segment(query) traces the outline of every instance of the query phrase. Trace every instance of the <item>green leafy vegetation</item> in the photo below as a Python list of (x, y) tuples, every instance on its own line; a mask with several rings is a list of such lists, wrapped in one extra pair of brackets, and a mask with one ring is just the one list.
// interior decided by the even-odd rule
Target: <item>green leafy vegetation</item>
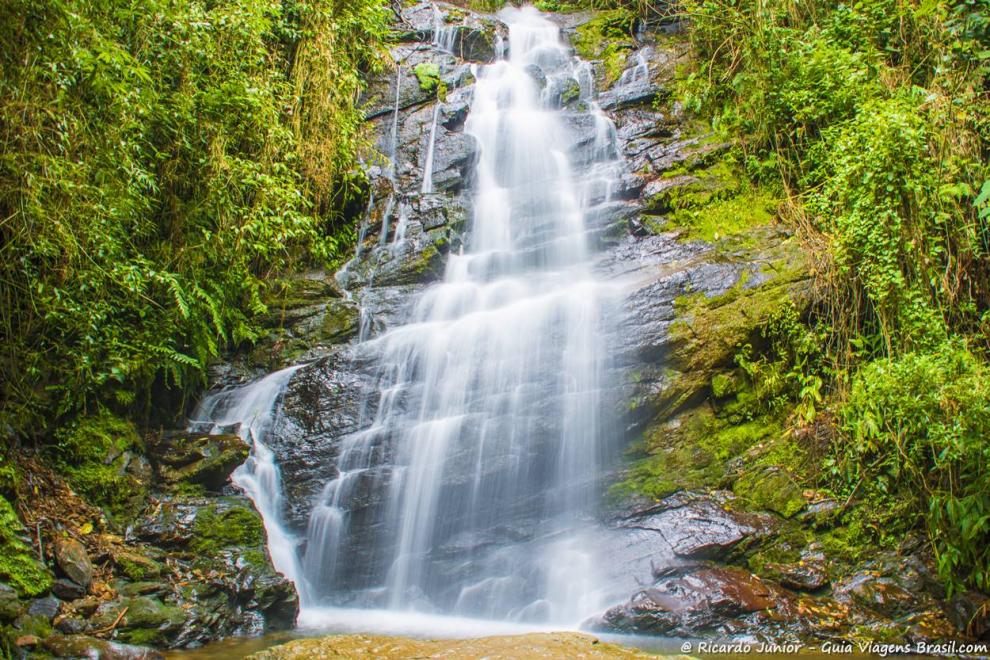
[(185, 2), (140, 1), (128, 5), (70, 0), (40, 3), (10, 0), (0, 18), (0, 139), (3, 145), (0, 168), (0, 321), (3, 339), (1, 427), (19, 434), (40, 435), (54, 424), (103, 403), (123, 410), (145, 404), (152, 387), (186, 388), (200, 384), (206, 363), (224, 347), (256, 339), (268, 278), (304, 263), (331, 264), (353, 236), (348, 216), (364, 185), (356, 159), (368, 146), (357, 101), (364, 71), (378, 68), (388, 22), (387, 6), (378, 0), (339, 3), (320, 0)]
[(815, 248), (826, 294), (809, 318), (781, 319), (772, 350), (745, 348), (737, 358), (767, 411), (786, 411), (793, 423), (810, 423), (820, 417), (838, 420), (822, 475), (823, 482), (851, 506), (825, 547), (850, 557), (855, 546), (916, 529), (928, 530), (941, 577), (951, 589), (990, 588), (990, 503), (984, 493), (986, 484), (987, 352), (990, 341), (990, 169), (987, 164), (990, 27), (987, 2), (868, 0), (850, 5), (780, 0), (762, 4), (721, 0), (687, 0), (682, 5), (700, 67), (689, 79), (689, 108), (710, 116), (718, 130), (737, 136), (748, 177), (784, 189), (786, 217)]

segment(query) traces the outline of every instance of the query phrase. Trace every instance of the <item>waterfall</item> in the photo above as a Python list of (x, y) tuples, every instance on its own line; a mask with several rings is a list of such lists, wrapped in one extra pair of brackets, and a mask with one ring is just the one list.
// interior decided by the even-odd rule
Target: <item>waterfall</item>
[(251, 452), (246, 462), (236, 469), (232, 476), (232, 481), (250, 497), (263, 519), (268, 539), (268, 548), (275, 568), (298, 586), (302, 585), (296, 549), (297, 541), (282, 526), (282, 488), (280, 475), (273, 452), (265, 445), (265, 438), (274, 421), (276, 405), (287, 384), (301, 365), (287, 368), (273, 373), (245, 386), (224, 390), (207, 395), (194, 412), (190, 421), (190, 430), (214, 433), (236, 428), (237, 434), (251, 446)]
[(438, 120), (440, 112), (441, 104), (438, 100), (435, 106), (424, 165), (421, 192), (425, 194), (433, 192), (433, 169), (434, 153)]
[(457, 26), (449, 26), (444, 23), (443, 15), (435, 5), (433, 7), (434, 20), (433, 33), (433, 45), (443, 51), (450, 53), (454, 53), (454, 46), (457, 34)]
[[(557, 26), (530, 7), (502, 11), (510, 33), (497, 61), (479, 69), (465, 129), (479, 145), (472, 192), (472, 225), (466, 249), (449, 256), (444, 278), (411, 301), (408, 322), (376, 337), (363, 333), (357, 352), (362, 363), (374, 365), (378, 386), (367, 427), (344, 438), (336, 450), (337, 475), (326, 483), (311, 512), (300, 577), (310, 612), (318, 605), (383, 608), (530, 623), (574, 624), (603, 607), (596, 569), (607, 559), (594, 555), (594, 515), (602, 457), (610, 452), (603, 401), (608, 355), (602, 337), (605, 286), (594, 276), (586, 214), (617, 167), (614, 126), (594, 107), (588, 66), (570, 55)], [(572, 162), (568, 116), (544, 97), (532, 72), (537, 67), (548, 80), (578, 79), (594, 128), (592, 162)], [(423, 191), (429, 193), (438, 104), (424, 170)], [(382, 494), (380, 506), (368, 508), (369, 488)], [(446, 33), (438, 27), (434, 40), (447, 49)], [(405, 230), (402, 203), (397, 234)], [(366, 507), (359, 519), (351, 515), (357, 507)]]
[(649, 77), (649, 73), (648, 62), (641, 52), (635, 54), (636, 60), (636, 64), (622, 73), (617, 85), (625, 85), (638, 84), (648, 81)]

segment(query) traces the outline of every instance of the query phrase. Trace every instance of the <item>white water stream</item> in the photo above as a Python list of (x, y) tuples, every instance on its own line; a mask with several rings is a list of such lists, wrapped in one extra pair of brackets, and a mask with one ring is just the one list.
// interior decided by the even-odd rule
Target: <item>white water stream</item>
[[(503, 10), (502, 17), (509, 27), (507, 56), (479, 69), (465, 131), (476, 139), (479, 151), (472, 195), (473, 220), (466, 250), (449, 256), (444, 278), (413, 301), (407, 322), (356, 347), (365, 362), (376, 365), (378, 388), (367, 429), (343, 438), (336, 452), (337, 476), (326, 483), (312, 510), (304, 543), (287, 535), (281, 524), (282, 496), (277, 467), (264, 441), (274, 407), (293, 370), (280, 371), (247, 387), (207, 398), (196, 418), (223, 424), (241, 421), (242, 436), (253, 443), (252, 458), (233, 475), (264, 515), (275, 566), (299, 585), (306, 620), (319, 619), (326, 607), (376, 607), (380, 611), (440, 614), (533, 625), (573, 626), (606, 606), (599, 568), (609, 559), (596, 555), (594, 512), (604, 457), (610, 453), (602, 392), (606, 389), (607, 353), (602, 337), (602, 304), (608, 289), (593, 275), (586, 213), (591, 205), (609, 201), (617, 165), (614, 125), (595, 107), (588, 66), (570, 55), (557, 26), (531, 8)], [(565, 146), (571, 144), (564, 113), (531, 73), (537, 67), (550, 83), (571, 78), (578, 81), (592, 137), (592, 163), (574, 163)], [(366, 476), (388, 464), (388, 479), (375, 483), (383, 503), (356, 522), (351, 515), (366, 493)], [(433, 121), (421, 192), (430, 193), (438, 108)], [(403, 204), (393, 240), (405, 237), (407, 216)], [(356, 537), (379, 559), (354, 551)], [(447, 33), (438, 31), (438, 44), (449, 49)], [(397, 134), (398, 100), (391, 130)]]

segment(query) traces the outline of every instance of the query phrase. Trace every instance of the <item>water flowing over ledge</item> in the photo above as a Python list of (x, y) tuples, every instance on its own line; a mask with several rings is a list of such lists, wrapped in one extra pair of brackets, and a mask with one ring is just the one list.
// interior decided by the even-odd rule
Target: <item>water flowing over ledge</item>
[[(276, 565), (298, 584), (306, 620), (340, 615), (342, 606), (449, 615), (524, 625), (574, 626), (608, 605), (597, 567), (603, 563), (591, 538), (603, 464), (616, 450), (603, 396), (609, 376), (603, 310), (616, 285), (598, 280), (591, 266), (595, 251), (584, 216), (592, 206), (607, 201), (625, 164), (618, 158), (614, 125), (597, 108), (589, 65), (572, 56), (557, 27), (531, 7), (501, 12), (509, 37), (492, 64), (473, 67), (476, 80), (463, 130), (477, 144), (469, 203), (472, 220), (465, 248), (448, 256), (444, 277), (409, 302), (404, 320), (382, 335), (364, 331), (354, 351), (376, 383), (365, 399), (362, 428), (342, 438), (330, 457), (336, 469), (312, 505), (304, 534), (287, 533), (281, 518), (282, 486), (274, 456), (264, 441), (277, 400), (295, 370), (283, 370), (247, 387), (220, 395), (226, 403), (207, 399), (199, 416), (221, 425), (242, 421), (241, 434), (254, 445), (252, 457), (235, 475), (235, 482), (249, 493), (264, 516)], [(394, 250), (404, 237), (408, 202), (394, 193), (388, 196), (378, 250)], [(573, 87), (581, 109), (565, 111), (589, 128), (590, 145), (581, 162), (573, 159), (561, 95)], [(431, 195), (434, 151), (442, 103), (433, 108), (420, 194)], [(390, 122), (388, 179), (395, 185), (401, 68), (397, 70), (395, 103)], [(355, 519), (354, 506), (365, 506), (371, 489), (378, 503)], [(385, 240), (389, 218), (398, 209), (394, 242)], [(355, 537), (373, 552), (354, 553)], [(254, 406), (266, 411), (256, 424)]]

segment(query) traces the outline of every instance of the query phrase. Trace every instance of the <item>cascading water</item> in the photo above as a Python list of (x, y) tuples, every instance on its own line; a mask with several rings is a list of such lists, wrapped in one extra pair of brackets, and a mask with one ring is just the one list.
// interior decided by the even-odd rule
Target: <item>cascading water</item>
[[(533, 9), (506, 9), (502, 15), (509, 28), (508, 57), (479, 69), (465, 130), (479, 145), (473, 193), (473, 223), (466, 251), (450, 255), (443, 281), (427, 289), (414, 303), (408, 323), (357, 346), (362, 361), (377, 365), (378, 391), (366, 429), (343, 439), (336, 456), (337, 475), (326, 484), (310, 515), (302, 567), (304, 605), (369, 606), (525, 622), (574, 623), (602, 607), (589, 533), (603, 454), (607, 454), (601, 416), (607, 355), (601, 338), (603, 285), (593, 277), (585, 207), (608, 199), (609, 173), (615, 170), (614, 126), (593, 106), (587, 66), (570, 56), (557, 27)], [(548, 91), (564, 80), (577, 80), (590, 112), (570, 114), (591, 119), (593, 163), (573, 163), (562, 145), (572, 144), (558, 95)], [(358, 520), (350, 519), (355, 502), (368, 499), (370, 474), (381, 475), (383, 464), (389, 467), (369, 488), (385, 493), (380, 506)], [(370, 538), (370, 556), (352, 552), (352, 537)], [(548, 88), (543, 90), (531, 71), (539, 68)], [(422, 190), (430, 185), (429, 155)]]
[(251, 498), (264, 521), (272, 563), (276, 569), (298, 585), (302, 584), (298, 563), (297, 542), (282, 526), (282, 488), (279, 470), (273, 453), (265, 443), (265, 438), (272, 426), (278, 400), (292, 376), (302, 365), (278, 371), (245, 386), (223, 390), (209, 395), (200, 403), (190, 420), (190, 430), (213, 433), (236, 429), (237, 434), (251, 446), (250, 457), (232, 475), (232, 481)]
[(433, 166), (437, 128), (441, 104), (437, 103), (434, 110), (432, 123), (428, 141), (428, 145), (424, 164), (423, 177), (421, 192), (425, 194), (433, 192)]

